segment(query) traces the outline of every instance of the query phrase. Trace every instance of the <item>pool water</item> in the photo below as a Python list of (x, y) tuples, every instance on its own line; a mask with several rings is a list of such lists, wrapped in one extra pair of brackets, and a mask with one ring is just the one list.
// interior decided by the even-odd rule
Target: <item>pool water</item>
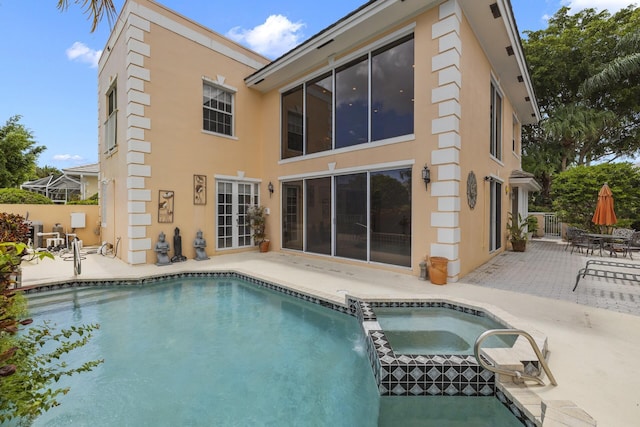
[(463, 427), (513, 427), (522, 425), (498, 399), (490, 397), (432, 396), (428, 397), (418, 396), (389, 396), (381, 398), (380, 415), (378, 427)]
[[(395, 353), (400, 354), (424, 354), (472, 355), (474, 344), (479, 335), (489, 329), (500, 329), (507, 326), (485, 316), (478, 316), (460, 311), (437, 307), (421, 308), (376, 307), (375, 312), (377, 320)], [(512, 336), (492, 336), (483, 341), (483, 348), (500, 347), (498, 348), (510, 347), (514, 344), (516, 337)]]
[(60, 328), (89, 323), (101, 323), (89, 344), (73, 353), (67, 362), (72, 366), (91, 359), (106, 359), (94, 372), (63, 379), (57, 386), (71, 386), (71, 392), (60, 398), (61, 406), (52, 409), (36, 420), (35, 426), (319, 426), (516, 426), (522, 424), (495, 398), (462, 398), (446, 396), (380, 397), (367, 357), (363, 334), (357, 320), (353, 317), (236, 279), (176, 279), (145, 286), (79, 288), (28, 295), (31, 314), (35, 321), (49, 320)]
[(377, 425), (379, 397), (364, 351), (363, 338), (356, 320), (349, 316), (236, 280), (216, 281), (186, 279), (136, 288), (82, 289), (61, 293), (29, 296), (33, 320), (49, 319), (62, 328), (77, 324), (100, 323), (101, 327), (90, 343), (73, 356), (76, 362), (104, 357), (105, 362), (91, 373), (73, 376), (62, 384), (71, 386), (71, 392), (60, 400), (62, 405), (46, 413), (36, 421), (35, 426), (158, 426), (197, 425), (238, 426), (329, 425), (337, 423), (345, 425)]

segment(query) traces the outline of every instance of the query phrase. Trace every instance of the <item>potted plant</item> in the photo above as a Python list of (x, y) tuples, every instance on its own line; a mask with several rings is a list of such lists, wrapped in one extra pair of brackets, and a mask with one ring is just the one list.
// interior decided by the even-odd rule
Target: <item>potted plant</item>
[(538, 236), (538, 219), (537, 217), (533, 215), (529, 215), (526, 219), (528, 232), (528, 238), (530, 238), (534, 236)]
[(527, 230), (528, 219), (523, 220), (521, 215), (519, 213), (516, 221), (514, 218), (512, 213), (509, 213), (509, 219), (507, 223), (507, 236), (512, 246), (513, 251), (518, 252), (524, 252), (526, 249), (526, 243), (528, 239)]
[(270, 241), (266, 237), (266, 220), (265, 207), (260, 205), (253, 205), (248, 207), (247, 213), (252, 231), (252, 236), (254, 240), (254, 244), (258, 245), (260, 249), (260, 252), (268, 252)]

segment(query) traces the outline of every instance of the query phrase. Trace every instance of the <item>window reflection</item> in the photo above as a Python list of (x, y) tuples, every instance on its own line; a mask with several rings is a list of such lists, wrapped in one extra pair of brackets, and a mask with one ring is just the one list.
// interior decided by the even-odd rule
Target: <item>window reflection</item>
[(309, 252), (331, 255), (331, 177), (324, 177), (326, 178), (310, 179), (306, 180), (306, 250)]
[(326, 151), (414, 133), (414, 35), (410, 34), (389, 44), (291, 90), (282, 95), (282, 159)]
[(367, 260), (367, 173), (335, 177), (336, 209), (336, 256), (362, 260)]
[(408, 267), (411, 265), (412, 222), (411, 189), (411, 168), (335, 176), (332, 187), (332, 177), (313, 178), (283, 183), (283, 247), (309, 252)]
[(330, 72), (306, 84), (306, 115), (307, 119), (306, 140), (307, 140), (306, 153), (314, 153), (332, 149), (332, 136), (333, 132), (332, 128), (333, 108), (333, 82), (332, 73)]
[(282, 95), (282, 159), (303, 155), (303, 91), (302, 86), (300, 86)]
[(291, 182), (283, 183), (282, 189), (283, 193), (282, 203), (283, 219), (282, 233), (283, 233), (283, 248), (303, 250), (302, 215), (302, 181)]
[(371, 141), (374, 141), (414, 133), (414, 45), (413, 34), (372, 53), (372, 74), (371, 81), (372, 113), (371, 117), (372, 131)]
[(411, 267), (411, 261), (411, 169), (371, 172), (370, 183), (370, 230), (370, 261)]
[(368, 142), (368, 57), (363, 57), (347, 65), (336, 70), (336, 144), (336, 148), (340, 148)]

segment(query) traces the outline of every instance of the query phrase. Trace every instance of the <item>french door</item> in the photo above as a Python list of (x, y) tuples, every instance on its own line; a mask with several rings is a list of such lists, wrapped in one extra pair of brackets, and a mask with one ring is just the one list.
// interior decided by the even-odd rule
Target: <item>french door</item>
[(217, 180), (216, 185), (216, 216), (217, 238), (217, 249), (229, 249), (246, 247), (252, 245), (251, 230), (247, 212), (248, 207), (259, 203), (258, 196), (258, 184), (250, 182)]

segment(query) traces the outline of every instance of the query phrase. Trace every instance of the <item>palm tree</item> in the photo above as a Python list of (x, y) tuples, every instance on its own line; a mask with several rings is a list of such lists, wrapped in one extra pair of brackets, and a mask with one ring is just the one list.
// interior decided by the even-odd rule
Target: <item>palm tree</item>
[(624, 56), (619, 57), (607, 64), (600, 72), (586, 80), (583, 84), (582, 91), (586, 94), (602, 89), (621, 81), (634, 75), (640, 75), (640, 30), (633, 33), (625, 34), (620, 40), (617, 45), (617, 49), (622, 52), (632, 52)]
[(570, 103), (556, 108), (542, 124), (547, 138), (551, 141), (555, 141), (560, 145), (561, 171), (565, 171), (570, 164), (588, 164), (592, 159), (602, 155), (603, 147), (599, 147), (605, 137), (607, 128), (615, 116), (612, 112), (593, 109), (588, 107), (581, 103)]
[[(92, 22), (91, 32), (94, 32), (98, 24), (105, 15), (110, 25), (116, 16), (116, 10), (112, 0), (73, 0), (73, 3), (80, 4), (86, 14), (88, 14)], [(57, 8), (62, 11), (64, 11), (68, 8), (69, 0), (58, 0)]]

